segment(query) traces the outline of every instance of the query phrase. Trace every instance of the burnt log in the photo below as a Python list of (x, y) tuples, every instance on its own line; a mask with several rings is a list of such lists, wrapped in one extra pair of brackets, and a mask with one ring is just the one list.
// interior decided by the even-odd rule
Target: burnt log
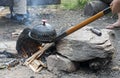
[(103, 2), (98, 0), (99, 1), (92, 1), (86, 4), (84, 10), (84, 15), (91, 16), (99, 12), (108, 7), (108, 5), (107, 4)]

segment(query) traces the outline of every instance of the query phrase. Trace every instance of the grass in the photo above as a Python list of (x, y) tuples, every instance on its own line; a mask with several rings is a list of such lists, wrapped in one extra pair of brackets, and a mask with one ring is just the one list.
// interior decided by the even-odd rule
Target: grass
[(82, 8), (86, 5), (84, 4), (88, 4), (86, 3), (92, 1), (90, 0), (77, 0), (78, 4), (78, 7)]
[(61, 0), (61, 8), (66, 9), (72, 10), (70, 9), (74, 10), (72, 9), (76, 9), (81, 8), (79, 9), (83, 8), (88, 1), (92, 1), (90, 0)]

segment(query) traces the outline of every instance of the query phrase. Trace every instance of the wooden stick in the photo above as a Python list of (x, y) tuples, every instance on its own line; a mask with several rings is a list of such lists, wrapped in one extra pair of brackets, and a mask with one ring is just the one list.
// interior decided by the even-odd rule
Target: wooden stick
[(34, 54), (26, 60), (24, 64), (26, 65), (30, 64), (33, 60), (39, 57), (49, 48), (55, 44), (53, 43), (48, 43), (46, 44), (45, 44), (43, 48)]

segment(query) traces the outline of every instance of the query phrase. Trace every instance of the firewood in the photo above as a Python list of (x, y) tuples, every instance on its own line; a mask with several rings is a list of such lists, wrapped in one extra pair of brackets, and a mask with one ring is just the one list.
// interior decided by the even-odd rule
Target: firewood
[(26, 60), (24, 64), (29, 67), (35, 72), (40, 72), (38, 71), (42, 70), (43, 67), (47, 67), (46, 66), (40, 59), (38, 60), (39, 57), (49, 48), (55, 44), (53, 43), (48, 43), (44, 45), (45, 46), (41, 48), (40, 46), (39, 49), (40, 47), (39, 51), (38, 51), (35, 53), (30, 57)]
[(27, 65), (29, 64), (34, 60), (39, 57), (49, 48), (55, 44), (53, 43), (46, 43), (48, 44), (44, 44), (46, 45), (41, 49), (35, 53), (30, 57), (26, 60), (24, 64)]

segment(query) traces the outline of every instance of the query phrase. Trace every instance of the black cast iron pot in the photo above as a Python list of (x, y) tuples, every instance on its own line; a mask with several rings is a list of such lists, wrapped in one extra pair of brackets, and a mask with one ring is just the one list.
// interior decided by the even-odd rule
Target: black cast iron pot
[(29, 35), (28, 33), (29, 37), (33, 39), (43, 43), (47, 43), (51, 42), (55, 39), (57, 34), (56, 33), (55, 29), (49, 24), (48, 24), (44, 21), (42, 22), (44, 23), (33, 27), (29, 33)]

